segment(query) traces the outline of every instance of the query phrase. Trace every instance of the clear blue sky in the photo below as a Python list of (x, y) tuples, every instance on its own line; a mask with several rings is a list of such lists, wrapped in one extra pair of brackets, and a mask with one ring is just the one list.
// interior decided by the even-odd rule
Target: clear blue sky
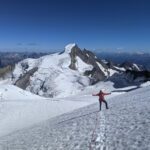
[(57, 49), (64, 48), (65, 45), (71, 42), (75, 42), (81, 47), (92, 49), (107, 48), (114, 49), (116, 48), (129, 50), (134, 49), (140, 49), (150, 51), (150, 0), (0, 0), (0, 49), (7, 48), (23, 48), (52, 49)]

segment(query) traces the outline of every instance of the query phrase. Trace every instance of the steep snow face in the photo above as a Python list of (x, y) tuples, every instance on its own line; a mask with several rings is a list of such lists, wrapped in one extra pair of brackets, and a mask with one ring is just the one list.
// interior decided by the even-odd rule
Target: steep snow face
[(114, 68), (118, 69), (117, 70), (123, 71), (127, 70), (125, 68), (121, 67), (114, 66)]
[(134, 66), (136, 70), (139, 71), (140, 71), (140, 69), (137, 64), (133, 64), (133, 68)]
[(65, 47), (65, 51), (66, 53), (70, 53), (73, 47), (77, 45), (75, 43), (71, 43), (69, 44)]
[[(78, 93), (84, 89), (84, 88), (90, 84), (90, 82), (89, 78), (83, 75), (84, 71), (89, 69), (90, 71), (92, 68), (92, 66), (85, 63), (79, 58), (77, 60), (77, 66), (78, 64), (77, 70), (73, 70), (68, 67), (70, 65), (71, 61), (70, 56), (68, 53), (64, 53), (60, 54), (56, 53), (56, 54), (49, 55), (42, 57), (38, 59), (27, 59), (23, 61), (16, 65), (16, 67), (14, 71), (15, 81), (19, 78), (20, 75), (25, 73), (25, 69), (23, 69), (23, 66), (28, 66), (26, 70), (27, 71), (35, 67), (38, 67), (38, 69), (34, 74), (34, 75), (30, 77), (30, 84), (26, 89), (31, 92), (42, 96), (49, 97), (64, 97)], [(70, 50), (74, 45), (75, 44), (71, 44), (67, 46), (66, 45), (66, 50)], [(27, 65), (22, 65), (22, 64), (26, 64)]]
[(105, 75), (106, 76), (108, 76), (108, 73), (106, 69), (98, 62), (97, 63), (97, 64), (101, 70)]
[(77, 62), (76, 63), (77, 66), (76, 67), (79, 71), (79, 72), (83, 73), (87, 70), (92, 70), (93, 68), (93, 66), (91, 65), (89, 65), (84, 62), (78, 57), (76, 59)]
[(118, 72), (112, 69), (108, 69), (108, 73), (109, 71), (108, 76), (111, 76), (115, 74), (116, 73)]

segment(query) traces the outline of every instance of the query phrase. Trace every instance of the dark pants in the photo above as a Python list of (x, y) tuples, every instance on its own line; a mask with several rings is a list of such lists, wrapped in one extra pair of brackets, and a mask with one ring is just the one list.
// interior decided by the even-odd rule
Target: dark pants
[(99, 100), (100, 111), (101, 109), (102, 102), (104, 102), (106, 106), (106, 109), (108, 109), (108, 105), (106, 101), (104, 100)]

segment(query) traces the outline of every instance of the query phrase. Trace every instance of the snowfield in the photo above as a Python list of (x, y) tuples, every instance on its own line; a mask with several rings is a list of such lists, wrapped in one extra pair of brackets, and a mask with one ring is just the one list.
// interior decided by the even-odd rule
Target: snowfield
[(30, 100), (34, 99), (38, 100), (38, 99), (42, 100), (40, 99), (46, 99), (42, 97), (34, 94), (30, 92), (23, 90), (13, 85), (3, 84), (1, 85), (0, 86), (0, 102), (2, 101), (6, 101), (4, 100), (9, 101), (7, 100), (11, 101), (16, 100), (21, 100), (19, 101), (24, 100)]
[[(74, 96), (74, 99), (70, 98), (58, 99), (53, 99), (56, 101), (41, 100), (43, 101), (26, 101), (16, 102), (16, 104), (6, 102), (7, 104), (3, 102), (1, 104), (1, 115), (4, 115), (1, 118), (0, 130), (1, 134), (0, 143), (0, 149), (3, 150), (89, 150), (149, 150), (150, 148), (150, 104), (150, 85), (124, 94), (109, 98), (109, 100), (107, 96), (106, 98), (108, 102), (109, 110), (106, 110), (104, 105), (102, 105), (102, 111), (100, 112), (98, 111), (99, 107), (97, 99), (99, 97), (83, 96)], [(3, 136), (3, 130), (13, 127), (13, 116), (19, 116), (19, 114), (14, 114), (15, 110), (9, 112), (8, 116), (6, 115), (8, 110), (14, 106), (20, 107), (21, 119), (24, 112), (24, 107), (32, 107), (33, 111), (30, 111), (26, 119), (27, 124), (32, 120), (36, 120), (36, 118), (41, 117), (43, 113), (47, 111), (47, 116), (42, 120), (49, 119), (46, 121), (41, 121), (39, 124), (33, 125), (29, 128), (25, 128), (14, 132), (7, 135)], [(14, 120), (14, 124), (21, 124), (21, 120)], [(10, 118), (6, 122), (8, 123), (4, 125), (5, 117), (7, 118), (10, 114)], [(56, 111), (66, 113), (59, 116), (58, 117), (59, 113)], [(55, 112), (57, 117), (51, 116)], [(35, 113), (34, 110), (41, 110)], [(72, 110), (76, 107), (76, 110)], [(72, 111), (72, 112), (68, 113), (67, 112)], [(34, 114), (37, 113), (37, 116)]]
[(27, 91), (21, 89), (12, 85), (1, 85), (0, 88), (0, 137), (15, 131), (23, 128), (28, 127), (34, 124), (62, 114), (87, 105), (90, 103), (85, 101), (81, 102), (71, 101), (67, 101), (64, 99), (47, 99), (33, 94)]

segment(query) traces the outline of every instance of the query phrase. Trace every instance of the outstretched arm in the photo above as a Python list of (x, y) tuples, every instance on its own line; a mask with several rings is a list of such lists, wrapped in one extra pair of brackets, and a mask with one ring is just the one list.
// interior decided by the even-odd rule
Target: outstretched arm
[(102, 93), (105, 95), (110, 95), (112, 93)]

